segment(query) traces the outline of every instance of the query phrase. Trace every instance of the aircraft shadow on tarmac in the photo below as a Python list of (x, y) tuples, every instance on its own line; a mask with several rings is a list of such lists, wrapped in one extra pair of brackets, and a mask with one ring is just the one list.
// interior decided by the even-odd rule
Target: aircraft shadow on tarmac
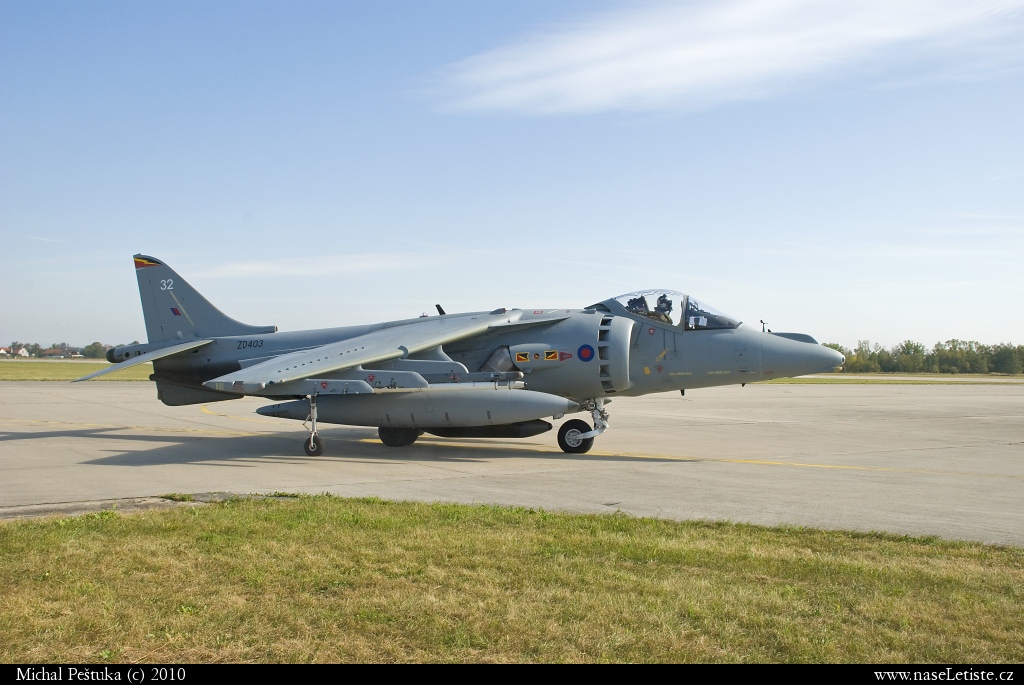
[(214, 465), (252, 468), (261, 464), (355, 462), (381, 464), (423, 461), (458, 462), (478, 462), (505, 459), (522, 459), (631, 462), (671, 462), (692, 461), (686, 459), (607, 454), (572, 454), (538, 449), (533, 444), (523, 443), (507, 446), (498, 442), (447, 440), (440, 444), (426, 439), (408, 447), (390, 448), (376, 441), (376, 430), (342, 429), (320, 431), (327, 446), (327, 453), (315, 458), (301, 453), (301, 433), (289, 432), (231, 436), (193, 436), (170, 433), (124, 433), (124, 428), (90, 428), (24, 432), (0, 432), (0, 442), (55, 439), (88, 441), (93, 440), (133, 443), (138, 449), (107, 447), (108, 456), (84, 460), (83, 464), (106, 466), (154, 466), (174, 464)]

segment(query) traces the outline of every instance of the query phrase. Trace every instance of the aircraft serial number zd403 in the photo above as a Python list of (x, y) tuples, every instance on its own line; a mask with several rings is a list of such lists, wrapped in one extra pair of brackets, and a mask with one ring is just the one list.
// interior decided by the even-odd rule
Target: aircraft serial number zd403
[(607, 404), (614, 398), (832, 371), (844, 363), (843, 356), (803, 334), (765, 332), (746, 325), (688, 295), (669, 290), (647, 290), (613, 298), (579, 309), (498, 309), (488, 312), (446, 314), (438, 304), (438, 316), (311, 331), (278, 332), (276, 326), (250, 326), (226, 317), (166, 264), (149, 256), (135, 255), (134, 260), (149, 343), (111, 348), (106, 358), (115, 365), (77, 380), (86, 380), (137, 364), (153, 362), (159, 400), (170, 406), (215, 402), (251, 395), (277, 401), (256, 410), (259, 414), (310, 422), (310, 436), (303, 442), (307, 455), (323, 454), (324, 443), (317, 431), (318, 422), (377, 427), (382, 443), (396, 447), (410, 445), (424, 432), (451, 438), (518, 438), (537, 435), (553, 428), (544, 418), (558, 419), (569, 413), (590, 414), (593, 425), (577, 418), (564, 422), (556, 435), (560, 449), (570, 453), (588, 452), (595, 438), (608, 428)]

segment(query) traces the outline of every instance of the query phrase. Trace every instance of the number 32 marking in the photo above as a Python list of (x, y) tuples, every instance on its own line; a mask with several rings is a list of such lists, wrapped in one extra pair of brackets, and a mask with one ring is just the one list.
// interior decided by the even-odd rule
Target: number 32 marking
[(160, 290), (173, 290), (173, 279), (166, 279), (159, 282), (161, 283)]

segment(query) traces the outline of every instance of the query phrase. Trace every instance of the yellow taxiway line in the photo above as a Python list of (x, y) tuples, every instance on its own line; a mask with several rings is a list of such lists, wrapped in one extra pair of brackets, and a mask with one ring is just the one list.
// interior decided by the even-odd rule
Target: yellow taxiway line
[[(625, 457), (639, 459), (686, 462), (747, 464), (752, 465), (863, 471), (928, 474), (932, 475), (990, 477), (1024, 479), (1024, 476), (1020, 476), (1004, 474), (933, 470), (908, 469), (893, 467), (883, 467), (834, 464), (823, 464), (757, 459), (739, 459), (668, 455), (656, 455), (625, 452), (591, 451), (579, 456), (616, 457)], [(437, 441), (428, 439), (419, 444), (449, 448), (507, 450), (548, 454), (563, 454), (561, 450), (536, 446), (526, 447), (482, 443), (470, 445), (461, 443)], [(375, 439), (363, 439), (359, 441), (368, 444), (381, 444)]]
[(269, 419), (259, 419), (248, 417), (244, 417), (220, 413), (210, 410), (207, 405), (201, 405), (199, 410), (209, 415), (233, 419), (245, 422), (262, 423), (280, 426), (286, 425)]
[[(861, 466), (845, 464), (827, 464), (760, 459), (717, 458), (673, 455), (645, 454), (629, 452), (591, 451), (579, 457), (622, 457), (653, 460), (685, 462), (744, 464), (748, 465), (828, 469), (870, 472), (909, 473), (934, 475), (1012, 478), (1020, 481), (1024, 476), (1006, 474), (935, 470), (908, 469), (895, 467), (873, 466)], [(268, 433), (232, 430), (228, 429), (218, 430), (187, 428), (139, 426), (69, 422), (35, 419), (13, 419), (0, 417), (0, 423), (57, 426), (69, 428), (93, 428), (114, 431), (147, 431), (174, 434), (190, 434), (231, 437), (268, 435)], [(526, 456), (530, 454), (563, 454), (561, 450), (537, 445), (514, 445), (479, 442), (469, 444), (426, 438), (418, 443), (422, 446), (472, 450), (497, 450), (521, 452)], [(206, 414), (243, 421), (272, 424), (283, 427), (275, 421), (230, 415), (214, 412), (204, 405), (199, 408)], [(380, 445), (379, 440), (366, 438), (357, 441), (369, 445)]]

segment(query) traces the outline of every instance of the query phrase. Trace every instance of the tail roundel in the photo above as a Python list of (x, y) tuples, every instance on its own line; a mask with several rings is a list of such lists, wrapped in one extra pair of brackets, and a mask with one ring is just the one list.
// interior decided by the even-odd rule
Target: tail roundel
[(149, 343), (192, 340), (228, 336), (266, 334), (276, 332), (277, 326), (254, 326), (241, 323), (225, 315), (207, 300), (167, 265), (153, 257), (137, 254), (133, 256)]

